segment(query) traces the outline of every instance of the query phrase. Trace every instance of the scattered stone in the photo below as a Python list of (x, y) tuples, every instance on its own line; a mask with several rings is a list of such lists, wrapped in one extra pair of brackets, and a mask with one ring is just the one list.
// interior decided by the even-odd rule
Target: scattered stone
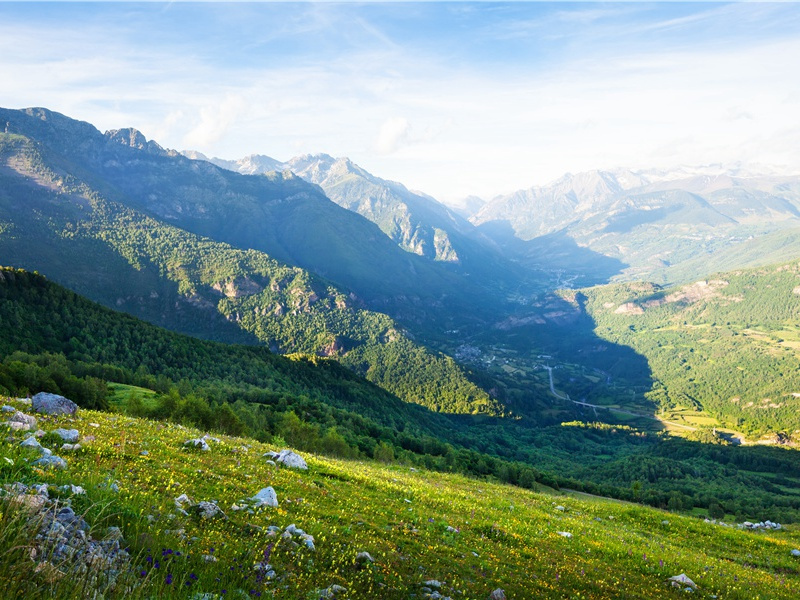
[(459, 533), (459, 529), (455, 528), (451, 526), (447, 526), (445, 530), (449, 533)]
[(662, 520), (661, 524), (667, 526), (665, 525), (669, 525), (671, 523), (667, 520)]
[(276, 491), (270, 486), (260, 490), (256, 495), (250, 499), (255, 502), (255, 507), (258, 508), (265, 506), (274, 507), (278, 507), (278, 501)]
[(68, 485), (63, 485), (58, 488), (61, 492), (69, 493), (73, 495), (84, 495), (87, 493), (83, 487), (70, 484), (66, 484)]
[(364, 566), (370, 563), (374, 563), (375, 561), (373, 557), (371, 556), (369, 552), (364, 551), (358, 553), (355, 558), (355, 564), (358, 566)]
[(223, 511), (213, 502), (205, 501), (201, 501), (191, 508), (203, 519), (209, 520), (215, 518), (221, 518), (225, 519), (227, 518)]
[(13, 414), (9, 417), (8, 424), (13, 430), (25, 430), (23, 431), (35, 430), (37, 426), (37, 419), (33, 416), (14, 409)]
[(668, 579), (673, 587), (681, 588), (688, 587), (686, 588), (696, 589), (697, 585), (686, 575), (683, 573), (669, 578)]
[(77, 443), (73, 444), (65, 443), (66, 444), (62, 444), (61, 449), (63, 451), (75, 451), (81, 448), (81, 445)]
[(210, 447), (205, 439), (199, 438), (187, 440), (183, 443), (183, 447), (190, 447), (204, 451), (210, 451)]
[(42, 446), (39, 442), (34, 436), (31, 436), (20, 442), (19, 446), (25, 448), (31, 448), (37, 450), (42, 454), (47, 455), (51, 454), (50, 450)]
[(35, 412), (53, 415), (74, 415), (78, 408), (77, 404), (63, 396), (44, 392), (40, 392), (32, 398), (32, 407)]
[(557, 534), (568, 539), (573, 537), (573, 534), (569, 533), (571, 532), (562, 531), (558, 531)]
[(306, 461), (300, 456), (294, 452), (288, 449), (284, 449), (275, 457), (276, 462), (280, 463), (290, 468), (294, 468), (303, 470), (307, 470), (308, 468)]
[(272, 459), (277, 459), (280, 455), (280, 453), (272, 451), (267, 451), (261, 456), (264, 457), (268, 457)]
[(433, 588), (440, 588), (443, 586), (443, 582), (436, 580), (431, 579), (426, 581), (422, 584), (426, 587)]
[(54, 455), (46, 455), (36, 460), (33, 464), (36, 465), (47, 468), (62, 469), (67, 469), (67, 462), (62, 458), (58, 456)]
[(75, 429), (68, 429), (58, 428), (52, 432), (60, 437), (64, 442), (73, 444), (77, 442), (80, 436), (79, 430)]
[(794, 557), (800, 557), (800, 549), (794, 549), (791, 551), (791, 555)]
[(498, 588), (491, 592), (489, 596), (488, 600), (506, 600), (506, 596), (503, 589)]
[(147, 456), (149, 455), (149, 451), (145, 450), (143, 450), (140, 452), (140, 456)]
[[(769, 520), (756, 523), (746, 521), (736, 526), (740, 529), (759, 530), (778, 530), (782, 529), (782, 525), (779, 523), (775, 523)], [(719, 525), (725, 525), (724, 523), (720, 522)]]
[(564, 510), (565, 512), (565, 507), (560, 505), (559, 505), (555, 507), (555, 510), (563, 512)]
[(333, 584), (327, 588), (319, 590), (317, 590), (316, 595), (318, 599), (333, 599), (346, 590), (344, 587), (336, 584)]
[(9, 405), (3, 405), (0, 409), (0, 411), (8, 413), (12, 413), (17, 412), (17, 409)]
[(99, 428), (101, 426), (98, 423), (90, 422), (88, 425), (95, 428)]
[(204, 554), (203, 553), (202, 558), (205, 562), (213, 563), (214, 562), (218, 562), (218, 560), (214, 555), (208, 554)]
[(266, 462), (266, 463), (271, 465), (272, 466), (276, 466), (276, 464), (274, 460), (268, 459)]

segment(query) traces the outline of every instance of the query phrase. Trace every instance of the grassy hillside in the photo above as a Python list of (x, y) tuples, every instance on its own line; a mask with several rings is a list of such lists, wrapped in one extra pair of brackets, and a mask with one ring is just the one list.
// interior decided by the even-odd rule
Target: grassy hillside
[(647, 359), (654, 382), (649, 398), (664, 409), (679, 407), (705, 410), (722, 424), (752, 436), (782, 432), (787, 436), (797, 436), (800, 430), (797, 414), (800, 407), (800, 264), (794, 262), (782, 265), (717, 274), (689, 285), (666, 289), (650, 284), (631, 284), (597, 287), (585, 291), (587, 311), (596, 319), (598, 336), (628, 346)]
[[(500, 587), (508, 598), (672, 598), (685, 595), (668, 584), (667, 578), (684, 572), (697, 584), (696, 597), (746, 600), (796, 598), (800, 592), (798, 561), (789, 552), (800, 544), (800, 535), (792, 528), (769, 532), (743, 531), (653, 509), (591, 497), (534, 492), (494, 483), (376, 463), (350, 462), (306, 454), (308, 472), (270, 465), (262, 454), (277, 447), (228, 436), (209, 441), (210, 451), (187, 450), (182, 443), (203, 433), (192, 429), (81, 409), (75, 418), (38, 417), (42, 429), (73, 428), (81, 432), (80, 450), (61, 453), (69, 464), (65, 470), (43, 470), (31, 464), (37, 454), (18, 446), (22, 433), (0, 441), (0, 482), (48, 485), (49, 494), (85, 520), (90, 541), (118, 536), (129, 557), (118, 561), (114, 586), (92, 571), (76, 575), (76, 565), (51, 558), (52, 547), (34, 537), (37, 520), (26, 520), (24, 505), (34, 512), (36, 492), (8, 493), (0, 500), (0, 537), (5, 553), (0, 569), (5, 598), (75, 598), (102, 587), (106, 598), (272, 597), (303, 599), (324, 597), (320, 591), (340, 585), (336, 598), (402, 599), (425, 596), (424, 587), (448, 597), (481, 600)], [(251, 511), (234, 509), (267, 485), (275, 489), (279, 505)], [(226, 515), (208, 519), (195, 516), (190, 504), (212, 500)], [(313, 551), (300, 537), (284, 533), (291, 523), (313, 537)], [(357, 562), (360, 552), (368, 552), (374, 561)], [(81, 486), (86, 494), (60, 488), (65, 485)], [(54, 446), (52, 434), (42, 442)], [(175, 503), (185, 493), (190, 501)]]

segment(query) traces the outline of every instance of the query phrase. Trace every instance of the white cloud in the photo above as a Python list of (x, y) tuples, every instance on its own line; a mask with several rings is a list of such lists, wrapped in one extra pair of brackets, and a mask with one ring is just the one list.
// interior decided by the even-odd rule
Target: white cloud
[(213, 143), (218, 141), (228, 134), (235, 123), (247, 111), (247, 104), (240, 95), (229, 95), (219, 102), (202, 107), (199, 111), (199, 121), (183, 138), (184, 146), (190, 148), (208, 149)]
[(408, 142), (410, 138), (411, 126), (408, 120), (402, 117), (393, 117), (383, 122), (378, 134), (375, 146), (376, 150), (381, 154), (394, 154), (400, 147)]

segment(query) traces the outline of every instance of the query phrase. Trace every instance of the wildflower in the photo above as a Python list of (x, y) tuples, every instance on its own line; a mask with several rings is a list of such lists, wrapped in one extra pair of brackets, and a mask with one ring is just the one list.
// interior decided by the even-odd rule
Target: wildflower
[(165, 578), (165, 583), (169, 585), (172, 584), (172, 580), (173, 581), (171, 573), (168, 573)]

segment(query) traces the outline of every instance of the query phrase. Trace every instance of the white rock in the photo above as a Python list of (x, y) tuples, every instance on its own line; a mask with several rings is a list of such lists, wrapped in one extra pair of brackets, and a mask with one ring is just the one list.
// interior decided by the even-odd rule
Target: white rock
[(557, 532), (557, 534), (563, 537), (568, 538), (572, 538), (573, 536), (574, 535), (569, 532), (563, 531), (559, 531), (561, 532)]
[(692, 588), (696, 588), (697, 586), (688, 576), (683, 573), (672, 577), (667, 580), (669, 581), (684, 585)]
[(68, 429), (58, 428), (52, 432), (60, 437), (63, 441), (67, 443), (74, 444), (79, 440), (80, 434), (77, 429)]
[(210, 447), (205, 439), (199, 438), (187, 440), (182, 445), (187, 446), (193, 447), (199, 449), (203, 451), (210, 451)]
[(555, 510), (560, 511), (565, 511), (565, 507), (560, 505), (559, 505), (555, 507)]
[(259, 507), (264, 506), (277, 507), (279, 503), (278, 502), (277, 495), (274, 489), (270, 486), (260, 490), (256, 495), (251, 498), (251, 500), (255, 501), (258, 508)]
[(281, 451), (275, 461), (289, 467), (304, 470), (308, 469), (306, 461), (299, 455), (288, 449), (285, 449)]

